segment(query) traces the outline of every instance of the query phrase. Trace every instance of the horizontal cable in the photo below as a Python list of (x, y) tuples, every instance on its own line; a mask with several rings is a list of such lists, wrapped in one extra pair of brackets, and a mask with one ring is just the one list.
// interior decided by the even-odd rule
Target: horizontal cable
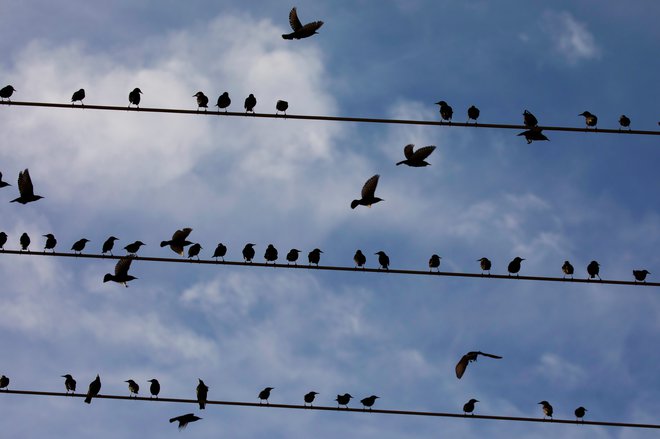
[[(401, 269), (360, 268), (345, 266), (303, 265), (233, 261), (222, 261), (199, 259), (188, 259), (136, 256), (135, 261), (178, 263), (256, 267), (300, 269), (330, 271), (345, 271), (363, 273), (418, 275), (445, 277), (461, 277), (487, 279), (498, 279), (544, 281), (567, 283), (576, 283), (639, 286), (660, 287), (660, 282), (641, 282), (603, 279), (599, 280), (588, 279), (515, 275), (506, 275), (474, 273), (425, 271)], [(0, 254), (22, 255), (29, 256), (45, 256), (100, 259), (119, 259), (127, 256), (113, 256), (98, 254), (88, 254), (49, 252), (33, 252), (13, 250), (1, 250)]]
[[(582, 420), (578, 421), (566, 419), (550, 419), (472, 414), (418, 411), (350, 408), (341, 408), (326, 406), (312, 406), (268, 403), (258, 403), (231, 401), (207, 400), (206, 405), (215, 405), (270, 408), (328, 411), (354, 413), (365, 413), (397, 415), (456, 418), (525, 422), (556, 424), (591, 425), (597, 426), (660, 429), (660, 424), (648, 424)], [(198, 404), (197, 399), (191, 399), (151, 397), (134, 397), (118, 395), (106, 395), (98, 394), (94, 399), (128, 400), (135, 401), (180, 403), (191, 404)], [(11, 394), (39, 396), (71, 397), (84, 398), (87, 396), (81, 393), (75, 394), (70, 393), (20, 390), (2, 390), (0, 394)]]
[[(523, 125), (501, 124), (467, 123), (455, 122), (449, 123), (437, 121), (394, 119), (349, 117), (329, 116), (262, 113), (229, 112), (219, 111), (206, 111), (162, 108), (144, 107), (136, 108), (132, 107), (97, 105), (79, 105), (39, 102), (1, 101), (0, 104), (8, 106), (22, 106), (55, 108), (100, 110), (184, 114), (237, 117), (266, 118), (347, 122), (370, 123), (438, 126), (449, 127), (460, 127), (505, 129), (526, 130), (530, 128)], [(540, 129), (548, 131), (580, 132), (637, 135), (660, 135), (660, 131), (640, 130), (602, 129), (554, 126), (539, 126)]]

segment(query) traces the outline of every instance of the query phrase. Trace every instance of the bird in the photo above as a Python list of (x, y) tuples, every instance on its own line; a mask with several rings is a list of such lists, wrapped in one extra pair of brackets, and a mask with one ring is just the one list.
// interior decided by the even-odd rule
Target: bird
[(247, 112), (245, 113), (250, 112), (254, 113), (254, 108), (258, 102), (253, 94), (251, 94), (245, 99), (244, 103), (244, 107), (246, 111)]
[(525, 126), (530, 128), (535, 127), (538, 125), (538, 121), (536, 117), (530, 112), (528, 110), (524, 110), (523, 115), (523, 121)]
[(190, 259), (196, 256), (199, 261), (199, 256), (200, 251), (202, 248), (201, 244), (197, 243), (196, 243), (192, 245), (191, 245), (188, 250), (188, 258)]
[(275, 389), (271, 387), (265, 387), (258, 395), (258, 397), (260, 401), (260, 405), (263, 400), (267, 401), (266, 402), (267, 405), (268, 403), (268, 398), (269, 400), (271, 390)]
[(308, 253), (308, 259), (309, 265), (315, 264), (318, 267), (320, 260), (320, 254), (324, 252), (316, 247), (315, 249)]
[(480, 401), (478, 400), (473, 398), (468, 401), (468, 402), (464, 404), (463, 408), (464, 414), (470, 413), (474, 413), (473, 412), (475, 408), (475, 403)]
[(129, 108), (131, 104), (132, 104), (139, 108), (139, 104), (141, 99), (142, 90), (141, 92), (140, 88), (135, 88), (129, 93), (128, 97), (129, 101)]
[(167, 241), (162, 241), (160, 244), (161, 247), (170, 246), (171, 250), (180, 255), (183, 256), (184, 248), (193, 243), (186, 240), (186, 239), (192, 231), (192, 228), (182, 228), (184, 229), (177, 230), (172, 236), (171, 240)]
[(66, 393), (68, 394), (69, 390), (70, 391), (75, 394), (76, 386), (76, 381), (72, 376), (71, 374), (66, 374), (61, 376), (61, 377), (65, 378), (65, 383)]
[(90, 404), (94, 396), (97, 396), (100, 391), (101, 387), (101, 381), (99, 376), (98, 373), (96, 377), (89, 385), (88, 390), (86, 395), (86, 399), (84, 401), (85, 403)]
[(6, 233), (4, 232), (0, 232), (0, 250), (1, 248), (4, 252), (4, 245), (6, 244), (8, 237)]
[(574, 412), (574, 413), (576, 417), (576, 422), (581, 419), (583, 420), (583, 419), (585, 415), (588, 410), (585, 408), (581, 406), (577, 408), (576, 408)]
[(4, 388), (5, 389), (7, 390), (10, 380), (9, 378), (4, 375), (3, 374), (0, 378), (0, 389)]
[(466, 122), (467, 124), (470, 120), (474, 120), (476, 126), (477, 122), (478, 117), (479, 119), (480, 111), (476, 106), (472, 105), (473, 106), (469, 107), (467, 111), (468, 119)]
[(255, 251), (253, 247), (257, 244), (249, 243), (247, 244), (246, 244), (242, 251), (242, 254), (245, 262), (251, 262), (255, 255)]
[(302, 25), (298, 17), (296, 7), (293, 7), (289, 14), (289, 23), (293, 31), (292, 33), (282, 35), (282, 38), (289, 40), (306, 38), (318, 33), (317, 30), (325, 23), (322, 21), (316, 21), (312, 22)]
[(633, 275), (635, 279), (635, 281), (645, 282), (646, 277), (648, 274), (652, 274), (647, 270), (646, 269), (642, 270), (633, 270)]
[(597, 123), (597, 116), (587, 111), (582, 112), (584, 113), (579, 114), (579, 116), (584, 116), (587, 129), (590, 127), (596, 127)]
[(435, 103), (435, 104), (440, 106), (439, 111), (441, 116), (441, 120), (448, 121), (451, 125), (451, 120), (453, 115), (453, 111), (452, 107), (448, 105), (445, 101), (440, 101)]
[(219, 257), (224, 261), (224, 256), (226, 255), (227, 251), (227, 247), (222, 243), (218, 243), (218, 244), (214, 252), (212, 257), (216, 259)]
[(496, 359), (500, 359), (503, 357), (496, 355), (487, 353), (479, 351), (471, 351), (464, 355), (463, 355), (455, 367), (456, 375), (459, 380), (463, 375), (467, 367), (470, 362), (476, 362), (479, 355), (480, 355)]
[(621, 115), (619, 119), (619, 123), (620, 125), (619, 132), (623, 126), (623, 128), (628, 128), (629, 131), (630, 129), (631, 120), (625, 115)]
[(287, 263), (293, 262), (296, 266), (297, 265), (297, 261), (299, 256), (300, 250), (296, 249), (292, 249), (287, 253), (286, 257)]
[(375, 197), (375, 193), (376, 189), (379, 179), (379, 175), (377, 174), (367, 180), (363, 186), (360, 199), (356, 199), (351, 202), (351, 208), (354, 209), (359, 205), (361, 205), (369, 207), (373, 204), (383, 201), (381, 198)]
[(152, 396), (157, 398), (159, 393), (160, 393), (160, 384), (158, 380), (156, 379), (151, 379), (147, 381), (150, 382), (150, 392)]
[(304, 405), (309, 404), (310, 404), (311, 407), (313, 402), (315, 398), (315, 397), (318, 393), (319, 392), (311, 391), (304, 395)]
[(0, 98), (2, 98), (2, 100), (6, 99), (10, 102), (11, 102), (10, 98), (15, 90), (12, 85), (8, 85), (0, 89)]
[(17, 202), (21, 204), (25, 204), (36, 201), (43, 198), (43, 196), (35, 195), (32, 181), (28, 169), (23, 170), (25, 171), (19, 172), (18, 181), (18, 187), (20, 196), (10, 202)]
[(112, 250), (114, 246), (114, 241), (118, 240), (119, 239), (113, 236), (111, 236), (103, 243), (102, 248), (102, 254), (108, 253), (109, 251), (112, 256)]
[(10, 184), (4, 181), (2, 181), (2, 174), (0, 171), (0, 188), (7, 187), (7, 186), (11, 186)]
[(130, 392), (129, 397), (133, 396), (133, 395), (137, 396), (139, 392), (139, 386), (134, 380), (130, 379), (124, 382), (128, 383), (128, 388)]
[(516, 257), (508, 264), (508, 269), (509, 275), (514, 274), (516, 274), (517, 277), (520, 270), (521, 266), (521, 262), (525, 260), (524, 258)]
[(274, 262), (277, 260), (278, 256), (278, 252), (276, 248), (271, 244), (269, 244), (264, 254), (264, 257), (267, 263), (270, 262)]
[(169, 420), (170, 423), (178, 422), (179, 423), (178, 428), (180, 430), (185, 429), (187, 425), (191, 422), (194, 422), (204, 418), (202, 418), (197, 416), (193, 413), (189, 413), (187, 414), (186, 414), (171, 418)]
[(363, 267), (366, 263), (366, 258), (359, 248), (355, 254), (353, 259), (356, 265), (356, 268), (361, 267), (365, 268)]
[(227, 107), (231, 104), (231, 100), (229, 96), (228, 92), (225, 91), (218, 97), (216, 106), (220, 109), (225, 109), (225, 112), (227, 112)]
[(396, 163), (397, 166), (403, 164), (405, 164), (411, 167), (423, 167), (431, 165), (424, 160), (435, 150), (436, 146), (427, 146), (419, 148), (414, 152), (414, 144), (409, 144), (404, 147), (404, 155), (406, 159)]
[(362, 399), (361, 402), (363, 405), (364, 409), (369, 408), (370, 411), (371, 409), (374, 404), (376, 399), (380, 398), (381, 397), (374, 395), (370, 396)]
[(91, 241), (85, 238), (82, 238), (74, 243), (71, 248), (71, 250), (75, 253), (81, 254), (84, 249), (87, 242)]
[(42, 236), (47, 238), (45, 243), (44, 252), (44, 254), (46, 250), (51, 250), (54, 254), (54, 249), (57, 243), (57, 241), (54, 235), (49, 233), (50, 234), (42, 235)]
[(599, 275), (599, 270), (600, 264), (596, 261), (594, 260), (589, 263), (587, 267), (587, 271), (589, 275), (589, 277), (593, 279), (593, 278), (598, 277), (599, 281), (601, 279)]
[(337, 398), (334, 400), (338, 402), (338, 408), (342, 405), (346, 406), (346, 408), (348, 408), (348, 404), (353, 396), (347, 393), (343, 394), (345, 395), (337, 395)]
[(24, 232), (19, 239), (19, 240), (21, 247), (21, 251), (28, 251), (29, 253), (29, 246), (31, 241), (29, 235), (25, 232)]
[(276, 114), (280, 113), (278, 112), (283, 112), (286, 117), (286, 111), (288, 108), (288, 102), (283, 100), (278, 100), (276, 103)]
[(380, 265), (379, 269), (381, 268), (387, 271), (390, 263), (390, 260), (387, 254), (383, 251), (380, 251), (375, 253), (375, 255), (378, 255), (378, 261)]
[(548, 402), (544, 400), (538, 403), (538, 404), (542, 405), (542, 409), (544, 414), (544, 420), (546, 416), (552, 418), (553, 413), (553, 409), (552, 405)]
[(142, 245), (147, 245), (141, 241), (138, 240), (124, 247), (124, 248), (127, 252), (129, 254), (136, 256), (136, 255)]
[(528, 144), (530, 144), (534, 141), (549, 141), (549, 139), (542, 133), (542, 129), (536, 126), (529, 129), (529, 130), (520, 133), (516, 136), (524, 136)]
[(429, 260), (428, 266), (429, 264), (430, 271), (433, 271), (434, 267), (439, 273), (439, 267), (441, 262), (441, 258), (438, 254), (433, 254)]
[(563, 262), (562, 269), (562, 270), (564, 274), (564, 278), (567, 276), (571, 276), (571, 280), (573, 278), (574, 268), (571, 263), (567, 260)]
[(114, 275), (110, 273), (105, 274), (103, 281), (105, 283), (109, 281), (116, 282), (122, 284), (126, 287), (128, 287), (128, 282), (129, 282), (138, 278), (128, 274), (129, 269), (132, 262), (134, 258), (133, 256), (126, 256), (119, 259), (115, 266)]
[(80, 101), (82, 106), (84, 106), (83, 99), (84, 101), (85, 95), (85, 90), (82, 88), (77, 91), (73, 93), (71, 100), (73, 106), (75, 101)]
[(204, 108), (205, 112), (208, 107), (208, 103), (209, 99), (208, 98), (203, 92), (199, 91), (197, 93), (192, 96), (196, 97), (196, 101), (198, 105), (197, 112), (200, 108)]
[(205, 409), (209, 387), (205, 385), (205, 383), (200, 379), (198, 379), (199, 382), (196, 389), (197, 398), (199, 405), (200, 409), (203, 410)]

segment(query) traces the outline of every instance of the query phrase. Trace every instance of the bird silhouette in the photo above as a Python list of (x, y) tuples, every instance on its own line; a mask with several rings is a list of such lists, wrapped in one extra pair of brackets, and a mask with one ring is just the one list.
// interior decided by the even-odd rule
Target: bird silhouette
[(128, 105), (129, 109), (131, 104), (132, 104), (139, 108), (139, 104), (141, 99), (142, 90), (141, 92), (140, 88), (135, 88), (129, 93), (128, 97), (129, 101), (129, 107)]
[(467, 111), (468, 119), (466, 122), (466, 124), (471, 120), (475, 120), (475, 125), (477, 125), (477, 119), (479, 118), (480, 112), (480, 111), (476, 106), (472, 105), (473, 106), (469, 107)]
[(445, 101), (440, 101), (435, 103), (435, 104), (440, 106), (439, 109), (440, 114), (441, 118), (441, 122), (444, 121), (448, 121), (449, 124), (451, 124), (451, 120), (453, 115), (453, 111), (452, 107), (448, 105)]
[(562, 270), (564, 274), (564, 278), (567, 276), (571, 276), (571, 280), (573, 278), (574, 270), (574, 268), (568, 260), (565, 260), (562, 266)]
[(180, 430), (185, 429), (189, 423), (197, 421), (203, 418), (197, 416), (193, 413), (186, 414), (171, 418), (169, 420), (170, 423), (179, 422), (178, 429)]
[(90, 240), (85, 238), (82, 238), (74, 243), (71, 248), (71, 250), (75, 253), (81, 254), (85, 247), (87, 242), (90, 242)]
[(306, 38), (318, 33), (317, 30), (325, 23), (322, 21), (316, 21), (312, 22), (302, 25), (298, 17), (296, 7), (293, 7), (289, 14), (289, 23), (293, 31), (292, 33), (282, 35), (282, 38), (289, 40)]
[(65, 385), (66, 393), (68, 394), (70, 390), (73, 393), (75, 393), (76, 387), (76, 381), (72, 376), (71, 374), (66, 374), (61, 376), (61, 377), (65, 378)]
[(102, 254), (108, 253), (109, 251), (112, 256), (112, 250), (114, 246), (114, 241), (118, 240), (119, 239), (113, 236), (111, 236), (103, 243), (102, 248)]
[(620, 126), (619, 130), (620, 132), (621, 128), (628, 128), (629, 131), (630, 129), (631, 120), (625, 115), (621, 115), (619, 119), (619, 122)]
[(534, 141), (549, 141), (549, 139), (542, 133), (542, 129), (538, 127), (533, 127), (528, 130), (517, 134), (517, 136), (524, 136), (528, 144), (530, 144)]
[(247, 244), (246, 244), (242, 251), (242, 254), (245, 262), (252, 262), (253, 259), (255, 255), (255, 251), (253, 247), (257, 244), (249, 243)]
[(3, 102), (5, 98), (6, 99), (10, 102), (11, 102), (10, 98), (15, 90), (12, 85), (8, 85), (0, 89), (0, 98), (2, 98)]
[(579, 114), (579, 116), (583, 116), (585, 119), (585, 121), (587, 129), (590, 127), (596, 127), (597, 123), (597, 116), (587, 111), (582, 112), (584, 113)]
[(355, 254), (353, 259), (356, 265), (356, 268), (360, 267), (364, 268), (364, 266), (366, 263), (366, 258), (364, 254), (358, 249)]
[(198, 379), (199, 382), (196, 389), (197, 399), (197, 400), (199, 404), (199, 408), (204, 411), (206, 405), (209, 387), (205, 385), (205, 383), (200, 379)]
[(338, 402), (338, 409), (340, 405), (344, 405), (347, 409), (351, 398), (353, 398), (354, 397), (347, 393), (343, 394), (345, 395), (337, 395), (337, 398), (334, 400)]
[(77, 91), (73, 93), (71, 100), (73, 106), (76, 101), (80, 101), (81, 105), (84, 106), (83, 99), (84, 101), (85, 95), (85, 90), (81, 88)]
[(588, 264), (587, 269), (587, 273), (588, 271), (589, 278), (594, 278), (598, 277), (599, 281), (601, 279), (599, 275), (600, 266), (598, 262), (594, 260)]
[(3, 389), (8, 390), (8, 386), (10, 381), (10, 379), (4, 375), (3, 374), (0, 378), (0, 389)]
[(502, 357), (497, 355), (486, 353), (479, 351), (471, 351), (464, 355), (463, 355), (455, 367), (456, 376), (459, 380), (463, 375), (467, 367), (470, 362), (476, 362), (479, 355), (480, 355), (496, 359), (501, 359)]
[(525, 126), (530, 128), (535, 127), (538, 125), (538, 121), (536, 117), (530, 112), (528, 110), (524, 110), (523, 115), (523, 121)]
[(128, 385), (129, 393), (130, 391), (129, 397), (133, 396), (137, 396), (139, 392), (139, 386), (134, 380), (130, 379), (125, 381)]
[(219, 257), (224, 261), (224, 256), (226, 255), (227, 251), (227, 247), (222, 243), (218, 243), (217, 247), (215, 249), (212, 257), (216, 259)]
[(287, 253), (286, 257), (287, 263), (293, 263), (297, 266), (297, 261), (299, 256), (300, 250), (296, 249), (292, 249)]
[(207, 110), (208, 106), (209, 99), (208, 98), (203, 92), (199, 91), (197, 93), (192, 96), (196, 97), (196, 101), (198, 105), (197, 112), (200, 108), (204, 108), (205, 112)]
[(161, 387), (159, 381), (156, 379), (151, 379), (147, 381), (150, 382), (150, 392), (152, 397), (156, 397), (157, 398), (160, 392)]
[(84, 401), (85, 403), (90, 404), (94, 396), (97, 396), (100, 391), (101, 387), (101, 381), (99, 375), (97, 374), (96, 378), (89, 384), (88, 391), (86, 395), (86, 399)]
[(138, 240), (124, 247), (128, 254), (135, 256), (136, 256), (141, 246), (146, 245), (146, 244), (141, 241)]
[(247, 112), (245, 113), (250, 112), (254, 113), (254, 108), (258, 102), (253, 94), (251, 94), (245, 99), (244, 103), (244, 107), (246, 111)]
[(439, 272), (439, 267), (441, 262), (441, 258), (438, 254), (433, 254), (429, 260), (428, 264), (431, 272), (434, 269)]
[(225, 109), (225, 112), (227, 112), (227, 109), (231, 103), (231, 100), (229, 96), (228, 92), (225, 91), (218, 97), (216, 106), (220, 109)]
[(103, 281), (105, 283), (111, 281), (122, 284), (126, 287), (128, 287), (128, 282), (138, 278), (128, 274), (129, 269), (132, 262), (134, 258), (133, 256), (126, 256), (121, 258), (120, 259), (115, 266), (114, 275), (110, 273), (105, 274)]
[(318, 393), (319, 392), (311, 391), (304, 395), (304, 405), (309, 404), (310, 404), (311, 407), (313, 402), (315, 398), (315, 397)]
[(390, 260), (387, 254), (383, 251), (380, 251), (375, 253), (375, 255), (378, 255), (378, 261), (380, 265), (379, 269), (381, 268), (387, 271), (390, 263)]
[(286, 117), (286, 111), (288, 108), (288, 102), (283, 100), (278, 100), (276, 103), (276, 116), (279, 112), (283, 112)]
[(517, 277), (520, 270), (521, 266), (521, 262), (525, 260), (524, 258), (516, 257), (508, 264), (508, 269), (509, 275), (514, 274), (516, 274)]
[(269, 400), (271, 390), (275, 389), (271, 387), (265, 387), (258, 395), (258, 397), (260, 401), (260, 405), (265, 399), (266, 403), (267, 405), (268, 403), (268, 398)]
[(57, 241), (54, 235), (49, 233), (50, 234), (42, 235), (42, 236), (47, 238), (45, 243), (44, 252), (44, 254), (46, 250), (51, 250), (54, 254), (54, 249), (57, 243)]
[(18, 187), (20, 196), (10, 202), (17, 202), (21, 204), (25, 204), (39, 200), (44, 197), (37, 195), (35, 195), (32, 181), (28, 169), (23, 170), (25, 171), (19, 172), (18, 181)]
[(29, 246), (31, 242), (31, 240), (29, 236), (26, 232), (24, 232), (19, 239), (19, 242), (21, 246), (21, 251), (28, 251), (29, 253)]
[(320, 254), (323, 253), (321, 249), (315, 248), (315, 249), (308, 253), (308, 259), (309, 265), (315, 264), (318, 267), (320, 260)]
[(278, 252), (276, 248), (271, 244), (269, 244), (264, 254), (264, 257), (266, 261), (266, 263), (270, 262), (274, 262), (277, 260), (278, 256)]
[(1, 248), (4, 252), (4, 245), (6, 244), (8, 237), (6, 233), (4, 232), (0, 232), (0, 250)]
[(574, 412), (574, 413), (576, 417), (576, 422), (578, 422), (580, 420), (582, 420), (582, 422), (585, 415), (588, 410), (585, 408), (581, 406), (577, 408), (576, 408)]
[(648, 270), (644, 269), (642, 270), (633, 270), (633, 276), (634, 276), (636, 283), (637, 281), (641, 282), (645, 282), (646, 276), (649, 274), (651, 274)]
[(538, 404), (542, 405), (542, 410), (544, 414), (544, 420), (546, 416), (551, 418), (552, 420), (553, 412), (553, 408), (551, 404), (544, 400), (538, 403)]
[(421, 167), (428, 166), (431, 164), (424, 160), (435, 150), (436, 146), (426, 146), (418, 149), (414, 152), (414, 144), (409, 144), (404, 147), (404, 155), (406, 159), (396, 163), (397, 166), (403, 164), (413, 167)]
[(188, 250), (188, 258), (190, 259), (197, 256), (197, 260), (199, 260), (199, 256), (198, 256), (200, 252), (203, 247), (198, 243), (194, 243), (196, 244), (191, 245)]
[(7, 187), (7, 186), (11, 186), (10, 184), (2, 180), (2, 174), (0, 171), (0, 188)]
[(177, 230), (172, 236), (171, 240), (161, 242), (159, 246), (163, 247), (170, 246), (171, 250), (180, 255), (183, 256), (184, 248), (193, 243), (186, 239), (192, 231), (192, 228), (182, 228), (184, 229)]
[(374, 395), (370, 396), (362, 399), (361, 402), (363, 406), (364, 409), (369, 408), (370, 411), (375, 403), (376, 399), (380, 398), (381, 397)]
[(468, 401), (468, 402), (464, 404), (463, 408), (464, 414), (470, 413), (474, 413), (473, 412), (475, 408), (475, 403), (480, 401), (473, 398)]
[(361, 205), (369, 207), (373, 204), (383, 201), (381, 198), (375, 197), (375, 193), (379, 179), (379, 175), (377, 174), (367, 180), (363, 186), (361, 193), (361, 199), (356, 199), (351, 202), (351, 208), (354, 209), (359, 205)]

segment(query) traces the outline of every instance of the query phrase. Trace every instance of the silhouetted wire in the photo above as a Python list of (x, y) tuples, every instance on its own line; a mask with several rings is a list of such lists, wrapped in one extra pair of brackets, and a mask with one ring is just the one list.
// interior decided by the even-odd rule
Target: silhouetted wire
[[(505, 275), (473, 273), (412, 270), (404, 269), (392, 269), (384, 270), (377, 268), (357, 268), (348, 266), (306, 265), (293, 265), (289, 264), (234, 261), (225, 261), (170, 258), (141, 256), (136, 256), (133, 262), (137, 264), (141, 261), (174, 263), (236, 266), (299, 269), (330, 271), (342, 271), (364, 273), (420, 275), (435, 277), (461, 277), (485, 279), (501, 279), (558, 282), (567, 284), (578, 283), (597, 285), (616, 285), (660, 287), (660, 282), (641, 282), (603, 279), (599, 280), (572, 278), (515, 275), (517, 276)], [(114, 259), (120, 259), (125, 256), (114, 255), (61, 253), (55, 252), (30, 252), (15, 250), (3, 250), (0, 254), (31, 256), (64, 257), (76, 258), (101, 259), (107, 260)]]
[[(58, 108), (81, 110), (101, 110), (129, 112), (140, 112), (186, 114), (208, 116), (216, 116), (287, 119), (369, 123), (417, 125), (423, 125), (449, 127), (487, 128), (525, 130), (529, 128), (523, 125), (501, 124), (452, 122), (451, 124), (437, 120), (412, 120), (350, 117), (307, 115), (278, 115), (274, 113), (255, 113), (193, 110), (145, 107), (135, 108), (123, 106), (90, 105), (76, 106), (69, 104), (38, 102), (0, 101), (0, 105)], [(539, 126), (539, 129), (550, 131), (601, 133), (629, 135), (660, 135), (660, 131), (607, 129), (600, 128), (596, 129), (590, 129), (578, 127), (546, 126)]]

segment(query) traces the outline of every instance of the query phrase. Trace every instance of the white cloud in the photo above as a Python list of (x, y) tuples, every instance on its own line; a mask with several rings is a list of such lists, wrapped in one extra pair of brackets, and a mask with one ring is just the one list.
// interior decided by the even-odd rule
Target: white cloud
[(596, 43), (595, 38), (589, 31), (586, 25), (574, 18), (572, 14), (566, 11), (557, 12), (551, 11), (545, 11), (543, 18), (543, 29), (553, 42), (554, 50), (564, 58), (564, 60), (570, 64), (576, 64), (581, 61), (585, 60), (598, 59), (601, 54), (601, 50)]

